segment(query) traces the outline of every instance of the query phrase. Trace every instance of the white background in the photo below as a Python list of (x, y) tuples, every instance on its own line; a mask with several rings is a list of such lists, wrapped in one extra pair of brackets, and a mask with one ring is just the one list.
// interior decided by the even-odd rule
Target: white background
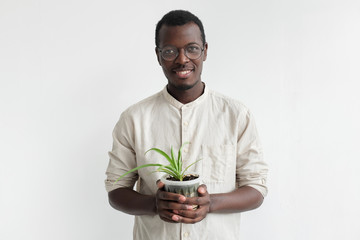
[(105, 171), (112, 142), (111, 132), (122, 111), (130, 105), (161, 90), (167, 82), (156, 60), (154, 38), (155, 24), (169, 10), (182, 8), (192, 11), (203, 21), (209, 45), (208, 58), (204, 66), (203, 79), (209, 87), (241, 101), (251, 109), (255, 116), (264, 147), (266, 160), (270, 166), (268, 196), (260, 209), (242, 214), (242, 239), (333, 240), (342, 239), (351, 240), (360, 239), (359, 217), (360, 213), (360, 154), (359, 150), (360, 120), (360, 2), (355, 0), (241, 1), (125, 1), (75, 0), (50, 1), (42, 0), (0, 0), (0, 151), (0, 239), (70, 240), (75, 239), (131, 239), (133, 217), (113, 210), (108, 204), (104, 187)]

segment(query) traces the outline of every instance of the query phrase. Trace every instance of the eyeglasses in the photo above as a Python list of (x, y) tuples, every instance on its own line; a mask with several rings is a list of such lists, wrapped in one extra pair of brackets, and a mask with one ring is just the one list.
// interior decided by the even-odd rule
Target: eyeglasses
[[(184, 53), (186, 57), (192, 60), (195, 60), (199, 58), (204, 50), (204, 48), (201, 48), (200, 45), (193, 43), (184, 47)], [(164, 48), (160, 49), (159, 50), (160, 53), (162, 58), (167, 61), (172, 61), (176, 59), (178, 57), (179, 53), (179, 49), (173, 46), (165, 46)]]

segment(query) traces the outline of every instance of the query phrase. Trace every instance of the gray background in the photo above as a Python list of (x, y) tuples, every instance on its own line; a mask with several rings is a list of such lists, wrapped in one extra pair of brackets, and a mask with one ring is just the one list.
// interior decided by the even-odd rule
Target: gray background
[(360, 47), (360, 1), (328, 1), (322, 0), (286, 1), (131, 1), (67, 0), (58, 1), (32, 0), (0, 0), (0, 149), (0, 239), (37, 239), (131, 239), (133, 217), (113, 210), (108, 204), (103, 182), (108, 161), (107, 151), (111, 149), (111, 132), (122, 111), (130, 105), (162, 89), (167, 82), (156, 60), (154, 38), (155, 23), (169, 10), (182, 8), (192, 11), (202, 19), (209, 43), (208, 58), (204, 66), (203, 79), (209, 87), (241, 101), (250, 108), (255, 116), (264, 148), (266, 160), (270, 166), (268, 196), (260, 209), (243, 214), (241, 239), (290, 239), (300, 240), (334, 239), (360, 239), (358, 224), (360, 195), (359, 135), (360, 109), (359, 85)]

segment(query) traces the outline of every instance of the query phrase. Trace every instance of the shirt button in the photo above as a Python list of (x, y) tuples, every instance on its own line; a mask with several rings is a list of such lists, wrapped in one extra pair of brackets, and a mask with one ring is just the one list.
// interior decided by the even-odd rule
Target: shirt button
[(184, 126), (188, 126), (188, 122), (184, 122)]
[(184, 149), (184, 152), (187, 153), (189, 151), (186, 149)]
[(189, 233), (187, 232), (186, 233), (185, 231), (184, 236), (186, 239), (189, 235)]

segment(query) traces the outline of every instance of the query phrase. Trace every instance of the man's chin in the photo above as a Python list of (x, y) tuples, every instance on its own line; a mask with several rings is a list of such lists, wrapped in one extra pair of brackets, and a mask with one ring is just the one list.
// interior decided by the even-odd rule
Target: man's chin
[(176, 89), (181, 90), (183, 91), (188, 90), (194, 87), (194, 85), (190, 85), (182, 84), (183, 85), (178, 85), (174, 86)]
[(198, 84), (199, 81), (194, 82), (196, 83), (184, 83), (186, 82), (174, 84), (168, 83), (171, 85), (175, 88), (179, 90), (183, 91), (191, 89)]

